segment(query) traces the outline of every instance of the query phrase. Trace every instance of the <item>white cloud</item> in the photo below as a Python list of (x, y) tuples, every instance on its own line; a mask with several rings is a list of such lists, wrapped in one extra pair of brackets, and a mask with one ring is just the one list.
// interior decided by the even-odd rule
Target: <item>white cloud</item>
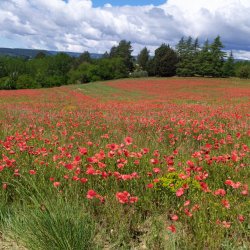
[(29, 48), (38, 48), (73, 51), (80, 51), (88, 50), (92, 52), (103, 52), (122, 39), (126, 39), (132, 41), (136, 54), (143, 46), (147, 45), (152, 51), (163, 42), (173, 45), (184, 35), (188, 35), (200, 37), (201, 42), (207, 38), (212, 39), (219, 34), (228, 50), (233, 49), (239, 56), (244, 51), (246, 51), (245, 55), (249, 56), (250, 46), (250, 0), (169, 0), (164, 4), (160, 6), (129, 6), (117, 7), (107, 4), (104, 7), (94, 8), (90, 0), (68, 0), (68, 2), (60, 0), (0, 0), (0, 37), (10, 40), (17, 41)]
[(237, 50), (233, 50), (234, 57), (238, 59), (246, 60), (250, 60), (250, 51)]

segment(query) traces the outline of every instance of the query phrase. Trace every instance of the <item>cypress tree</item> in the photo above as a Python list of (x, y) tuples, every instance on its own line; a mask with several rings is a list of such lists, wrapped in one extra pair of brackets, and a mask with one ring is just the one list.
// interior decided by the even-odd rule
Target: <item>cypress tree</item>
[(211, 45), (212, 66), (213, 71), (212, 74), (213, 77), (219, 77), (223, 75), (223, 68), (225, 55), (226, 53), (222, 51), (223, 46), (224, 47), (220, 39), (220, 36), (217, 36), (214, 40), (214, 41)]
[(154, 60), (155, 66), (155, 71), (156, 75), (161, 76), (174, 76), (176, 73), (176, 65), (178, 61), (178, 58), (176, 53), (169, 45), (163, 44), (157, 49), (156, 48)]
[(231, 51), (229, 56), (224, 64), (223, 69), (223, 76), (225, 77), (229, 77), (234, 76), (234, 59), (232, 51)]
[(145, 70), (147, 69), (147, 65), (150, 57), (149, 55), (149, 51), (146, 47), (142, 49), (137, 58), (137, 62), (140, 66), (143, 69), (141, 70)]

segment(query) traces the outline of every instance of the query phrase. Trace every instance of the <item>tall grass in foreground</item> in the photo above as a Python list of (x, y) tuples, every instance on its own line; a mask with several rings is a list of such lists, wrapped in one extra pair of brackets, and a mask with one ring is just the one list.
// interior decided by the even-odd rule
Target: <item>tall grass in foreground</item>
[(95, 234), (95, 223), (88, 213), (83, 208), (64, 202), (59, 198), (57, 201), (47, 201), (39, 206), (29, 207), (28, 206), (18, 210), (10, 217), (9, 217), (5, 223), (8, 229), (9, 236), (18, 241), (28, 249), (35, 250), (51, 249), (56, 250), (60, 250), (65, 249), (65, 250), (88, 249), (97, 249), (97, 247), (94, 243), (93, 239)]

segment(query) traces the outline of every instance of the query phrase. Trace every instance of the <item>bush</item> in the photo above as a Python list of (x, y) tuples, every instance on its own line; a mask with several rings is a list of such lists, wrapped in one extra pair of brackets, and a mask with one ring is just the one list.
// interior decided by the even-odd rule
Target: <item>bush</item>
[(24, 74), (26, 75), (22, 75), (18, 77), (16, 87), (17, 89), (21, 89), (38, 88), (42, 86), (38, 84), (37, 83), (30, 75)]
[(97, 63), (99, 76), (100, 76), (102, 80), (107, 80), (123, 78), (128, 77), (128, 72), (125, 64), (123, 59), (118, 57), (117, 58), (103, 59), (99, 60)]
[(135, 71), (130, 74), (129, 77), (133, 78), (137, 78), (148, 77), (148, 72), (146, 71), (141, 70), (139, 71)]
[(3, 85), (4, 85), (4, 89), (17, 89), (17, 88), (18, 72), (14, 72), (10, 74), (9, 77), (5, 77), (5, 79)]
[(242, 66), (241, 66), (238, 68), (236, 72), (236, 76), (241, 77), (239, 78), (243, 78), (245, 79), (250, 78), (250, 65), (244, 65)]
[(1, 90), (8, 89), (9, 89), (8, 85), (9, 79), (9, 77), (2, 77), (4, 78), (0, 78), (0, 88)]
[(75, 70), (71, 69), (68, 75), (68, 84), (83, 83), (87, 83), (91, 81), (91, 75), (90, 73), (92, 65), (89, 63), (84, 62)]
[(65, 82), (64, 76), (52, 75), (54, 76), (49, 76), (45, 78), (44, 83), (43, 82), (42, 87), (51, 87), (60, 86), (64, 84)]
[(68, 75), (69, 78), (68, 83), (70, 84), (81, 83), (85, 83), (104, 80), (107, 80), (123, 78), (128, 76), (128, 73), (124, 64), (124, 61), (120, 58), (114, 58), (110, 59), (101, 59), (97, 61), (96, 61), (92, 64), (84, 62), (76, 69), (71, 69)]

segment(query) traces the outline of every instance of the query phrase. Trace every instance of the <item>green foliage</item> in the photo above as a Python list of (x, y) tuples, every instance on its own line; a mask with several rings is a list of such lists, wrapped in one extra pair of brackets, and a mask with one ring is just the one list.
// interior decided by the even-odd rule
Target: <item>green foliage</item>
[(142, 69), (141, 65), (137, 64), (135, 64), (135, 68), (133, 72), (129, 74), (129, 77), (132, 78), (137, 78), (148, 77), (148, 73), (147, 71)]
[(179, 176), (180, 173), (175, 172), (173, 173), (169, 173), (164, 177), (159, 178), (159, 181), (156, 186), (156, 189), (165, 190), (169, 191), (170, 193), (174, 193), (180, 188), (187, 184), (189, 188), (189, 191), (196, 191), (201, 189), (198, 181), (193, 178), (190, 177), (186, 179), (181, 179)]
[(156, 75), (161, 76), (174, 76), (176, 72), (176, 65), (178, 61), (177, 54), (169, 45), (163, 44), (157, 49), (156, 48), (154, 60), (155, 66), (155, 71)]
[(116, 57), (118, 58), (105, 59), (101, 59), (97, 61), (96, 65), (98, 66), (99, 70), (98, 69), (99, 75), (99, 77), (104, 80), (116, 79), (128, 77), (128, 73), (124, 60), (120, 57)]
[(69, 84), (82, 83), (131, 77), (139, 78), (137, 77), (158, 76), (167, 77), (176, 75), (187, 77), (199, 76), (208, 77), (225, 77), (238, 76), (241, 78), (249, 78), (250, 76), (248, 64), (240, 63), (234, 63), (234, 59), (232, 53), (226, 58), (222, 43), (218, 35), (210, 45), (207, 40), (201, 48), (198, 40), (191, 37), (181, 39), (174, 50), (169, 45), (163, 44), (155, 50), (155, 55), (151, 58), (146, 47), (142, 49), (137, 58), (137, 65), (132, 54), (133, 50), (130, 42), (122, 39), (117, 46), (113, 46), (108, 54), (106, 51), (101, 59), (92, 59), (90, 54), (87, 50), (81, 54), (79, 58), (74, 58), (65, 53), (59, 53), (53, 56), (47, 55), (42, 51), (37, 53), (33, 59), (29, 59), (5, 56), (0, 58), (0, 89), (38, 88), (43, 87), (51, 87)]
[(82, 63), (76, 70), (72, 69), (70, 70), (69, 75), (68, 73), (69, 78), (68, 82), (71, 84), (78, 83), (86, 83), (90, 81), (88, 74), (89, 70), (89, 68), (92, 66), (88, 63)]
[(90, 63), (92, 60), (89, 52), (87, 51), (86, 51), (82, 53), (78, 59), (78, 60), (81, 65), (82, 62), (86, 62)]
[(17, 88), (18, 72), (14, 72), (10, 74), (6, 81), (6, 89), (15, 89)]
[(190, 37), (185, 40), (183, 37), (176, 46), (177, 55), (178, 54), (179, 61), (177, 65), (177, 70), (176, 72), (178, 76), (186, 76), (184, 77), (191, 76), (195, 76), (198, 72), (198, 64), (199, 64), (198, 60), (199, 46), (198, 39), (194, 40)]
[(38, 71), (37, 70), (35, 77), (34, 77), (36, 82), (38, 86), (45, 87), (46, 85), (46, 76), (44, 72)]
[(240, 77), (238, 78), (249, 79), (250, 77), (250, 65), (245, 64), (247, 65), (242, 65), (237, 68), (236, 71), (236, 76)]
[(137, 70), (133, 72), (132, 72), (129, 77), (134, 78), (139, 78), (148, 77), (148, 72), (143, 70)]
[[(70, 56), (64, 53), (60, 53), (50, 59), (48, 63), (47, 74), (51, 77), (53, 76), (56, 80), (54, 81), (56, 85), (57, 83), (59, 84), (55, 86), (58, 86), (63, 85), (67, 83), (68, 79), (67, 73), (68, 73), (71, 67), (72, 59)], [(58, 83), (59, 77), (60, 79), (60, 83)]]
[[(217, 36), (214, 40), (212, 44), (209, 44), (208, 40), (205, 42), (203, 47), (199, 54), (198, 58), (199, 66), (198, 74), (202, 76), (219, 77), (226, 76), (225, 74), (225, 70), (230, 70), (225, 68), (224, 69), (225, 57), (225, 52), (222, 51), (223, 45), (221, 41), (219, 36)], [(230, 72), (227, 72), (226, 74), (230, 74)], [(231, 58), (229, 62), (231, 63)]]
[(67, 83), (67, 77), (62, 75), (49, 75), (49, 76), (45, 78), (45, 82), (41, 85), (44, 87), (52, 87), (59, 86), (63, 85)]
[(224, 47), (220, 39), (220, 36), (217, 36), (214, 40), (210, 47), (211, 49), (211, 55), (212, 61), (211, 59), (212, 67), (212, 76), (215, 77), (219, 77), (223, 75), (223, 66), (225, 58), (225, 52), (222, 51), (223, 47)]
[(46, 57), (46, 54), (43, 52), (41, 51), (37, 53), (35, 57), (35, 59), (40, 59)]
[(123, 59), (118, 57), (116, 58), (105, 58), (94, 61), (92, 64), (88, 63), (85, 62), (79, 65), (77, 69), (71, 69), (69, 73), (69, 78), (68, 82), (71, 84), (78, 83), (85, 83), (103, 80), (117, 79), (127, 77), (128, 75)]
[(1, 78), (0, 79), (0, 90), (9, 89), (8, 85), (9, 79), (9, 77), (3, 77)]
[(198, 55), (198, 60), (199, 64), (198, 71), (198, 75), (205, 76), (211, 76), (213, 71), (212, 66), (212, 58), (210, 50), (210, 45), (208, 40), (206, 40), (199, 54)]
[(191, 36), (186, 39), (182, 38), (176, 46), (176, 50), (179, 58), (179, 62), (177, 65), (177, 75), (180, 76), (197, 76), (195, 75), (214, 77), (229, 77), (234, 75), (234, 61), (232, 53), (230, 55), (226, 60), (225, 56), (225, 52), (222, 51), (223, 47), (224, 47), (221, 41), (218, 35), (210, 45), (208, 39), (205, 43), (200, 50), (198, 39), (193, 40)]
[(9, 57), (5, 57), (4, 62), (4, 64), (5, 70), (8, 76), (15, 74), (16, 75), (20, 75), (26, 73), (26, 67), (25, 60), (21, 58)]
[(150, 58), (149, 53), (149, 51), (146, 47), (142, 49), (137, 58), (137, 62), (140, 66), (143, 71), (146, 71), (147, 69), (147, 65)]
[(8, 75), (5, 65), (5, 61), (4, 58), (0, 57), (0, 78), (5, 77)]
[(156, 69), (155, 58), (150, 58), (148, 62), (146, 68), (149, 76), (155, 76), (156, 74)]
[(226, 77), (230, 77), (235, 75), (234, 68), (234, 59), (232, 51), (231, 52), (229, 56), (223, 66), (223, 76)]
[(131, 42), (125, 40), (121, 40), (118, 46), (113, 46), (110, 51), (110, 54), (109, 54), (111, 58), (122, 58), (124, 61), (125, 66), (128, 72), (128, 73), (132, 71), (134, 66), (133, 64), (134, 60), (132, 54), (133, 50), (132, 49)]
[(234, 72), (237, 77), (245, 79), (250, 78), (250, 61), (239, 61), (235, 63), (234, 68)]
[(79, 67), (80, 64), (85, 63), (91, 63), (92, 61), (90, 53), (87, 51), (83, 52), (79, 57), (80, 58), (74, 58), (72, 62), (72, 66), (75, 70), (78, 66)]
[(42, 86), (38, 84), (33, 77), (29, 76), (31, 75), (24, 74), (24, 75), (19, 76), (16, 83), (16, 88), (19, 89), (38, 88)]

